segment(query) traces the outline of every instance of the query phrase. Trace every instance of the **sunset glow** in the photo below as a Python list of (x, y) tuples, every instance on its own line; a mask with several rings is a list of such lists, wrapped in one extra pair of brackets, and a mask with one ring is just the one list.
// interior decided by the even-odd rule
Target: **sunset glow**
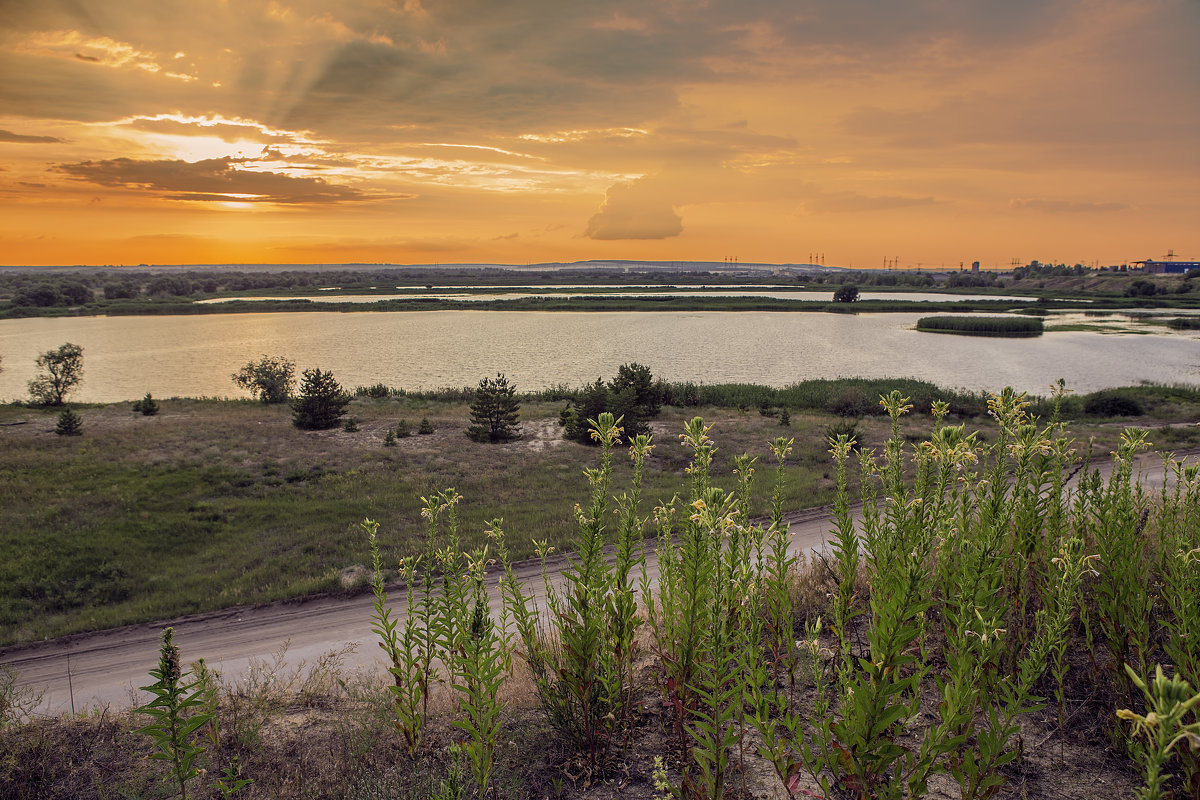
[(1033, 259), (1108, 264), (1164, 255), (1200, 256), (1200, 6), (1190, 0), (1065, 0), (1000, 2), (735, 0), (581, 3), (474, 0), (272, 0), (113, 0), (101, 3), (41, 0), (7, 6), (0, 22), (0, 264), (547, 262), (613, 258), (805, 262), (816, 252), (831, 266), (954, 266), (975, 260), (994, 267)]

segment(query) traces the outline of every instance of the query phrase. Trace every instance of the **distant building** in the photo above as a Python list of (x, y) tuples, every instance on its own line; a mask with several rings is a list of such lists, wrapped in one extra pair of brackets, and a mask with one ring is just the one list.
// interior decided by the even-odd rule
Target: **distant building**
[(1183, 274), (1193, 269), (1200, 269), (1200, 261), (1169, 261), (1147, 260), (1143, 262), (1143, 271), (1148, 274)]
[(974, 273), (978, 273), (980, 270), (980, 261), (977, 260), (972, 262), (971, 271)]

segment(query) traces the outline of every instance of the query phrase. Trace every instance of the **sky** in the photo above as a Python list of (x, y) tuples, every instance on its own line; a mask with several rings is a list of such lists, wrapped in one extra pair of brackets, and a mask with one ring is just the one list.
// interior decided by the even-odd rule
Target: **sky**
[(692, 260), (906, 267), (1008, 266), (1033, 260), (1111, 264), (1165, 255), (1200, 257), (1200, 3), (1192, 0), (343, 0), (0, 0), (0, 265), (257, 263), (531, 263), (596, 259)]

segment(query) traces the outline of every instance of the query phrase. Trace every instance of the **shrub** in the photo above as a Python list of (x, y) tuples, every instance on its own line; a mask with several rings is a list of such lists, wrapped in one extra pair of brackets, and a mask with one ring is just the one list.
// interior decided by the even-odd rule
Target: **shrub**
[(343, 430), (348, 433), (358, 432), (360, 429), (355, 418), (353, 417), (348, 417), (343, 426)]
[(610, 413), (619, 419), (626, 439), (630, 441), (636, 436), (649, 433), (649, 419), (659, 415), (664, 397), (664, 384), (655, 381), (649, 368), (635, 363), (621, 365), (616, 376), (607, 383), (599, 378), (580, 392), (575, 405), (567, 414), (564, 436), (580, 443), (593, 444), (590, 420), (596, 421), (601, 413)]
[(68, 408), (62, 411), (58, 418), (55, 430), (55, 433), (61, 436), (77, 436), (82, 434), (82, 422), (80, 417)]
[(257, 362), (249, 362), (232, 376), (233, 383), (250, 392), (251, 396), (265, 403), (280, 403), (287, 402), (291, 395), (295, 379), (295, 362), (278, 356), (264, 356)]
[(851, 303), (859, 300), (859, 290), (857, 286), (851, 284), (847, 284), (840, 287), (836, 290), (833, 296), (833, 301), (840, 303)]
[(1149, 296), (1153, 296), (1159, 292), (1158, 288), (1153, 282), (1143, 279), (1134, 280), (1126, 289), (1125, 295), (1130, 297)]
[(396, 428), (396, 438), (406, 438), (412, 435), (411, 425), (403, 418), (398, 421)]
[(388, 397), (395, 392), (388, 385), (381, 383), (377, 383), (370, 386), (360, 386), (355, 389), (355, 395), (376, 398), (376, 399)]
[[(519, 404), (515, 396), (515, 387), (510, 385), (503, 374), (498, 373), (495, 379), (487, 378), (480, 381), (474, 400), (471, 405), (471, 425), (467, 430), (467, 436), (476, 442), (500, 442), (514, 440), (518, 435)], [(423, 425), (428, 425), (427, 420), (423, 420)]]
[(386, 432), (383, 444), (386, 447), (392, 447), (396, 446), (396, 439), (395, 432), (389, 428)]
[(786, 407), (781, 410), (779, 416), (779, 425), (783, 427), (790, 427), (790, 413)]
[(1088, 397), (1084, 404), (1084, 412), (1089, 415), (1110, 417), (1119, 416), (1139, 416), (1143, 414), (1144, 410), (1140, 403), (1134, 398), (1124, 394), (1113, 392), (1098, 392)]
[(136, 401), (132, 404), (132, 412), (139, 412), (145, 416), (152, 416), (157, 414), (159, 410), (159, 406), (148, 391), (142, 400)]
[(306, 430), (323, 430), (333, 428), (339, 424), (351, 399), (333, 377), (331, 372), (314, 368), (303, 372), (299, 396), (291, 404), (293, 412), (293, 424), (298, 428)]
[(434, 433), (434, 428), (427, 418), (422, 418), (417, 430), (417, 434), (426, 435)]
[(83, 379), (83, 349), (78, 345), (66, 343), (55, 350), (47, 351), (38, 356), (35, 362), (42, 373), (28, 383), (28, 388), (35, 404), (47, 406), (62, 406), (67, 394), (74, 390)]

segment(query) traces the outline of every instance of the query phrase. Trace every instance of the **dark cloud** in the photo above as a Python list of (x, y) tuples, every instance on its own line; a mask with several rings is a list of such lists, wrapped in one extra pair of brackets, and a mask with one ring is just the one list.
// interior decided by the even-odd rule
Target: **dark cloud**
[(65, 140), (50, 136), (23, 135), (5, 130), (0, 130), (0, 142), (19, 143), (61, 143)]
[(283, 204), (327, 204), (367, 199), (358, 189), (331, 184), (317, 177), (294, 177), (286, 174), (239, 169), (236, 165), (248, 163), (248, 159), (235, 159), (227, 157), (190, 162), (179, 160), (146, 161), (123, 158), (58, 165), (55, 169), (72, 177), (105, 186), (160, 192), (166, 199), (208, 201), (261, 202)]
[(1009, 203), (1012, 208), (1020, 210), (1028, 210), (1049, 213), (1065, 213), (1069, 214), (1107, 212), (1121, 211), (1129, 208), (1129, 204), (1114, 202), (1084, 202), (1037, 198), (1014, 199)]
[(683, 230), (682, 220), (660, 186), (652, 177), (628, 183), (617, 184), (609, 188), (599, 212), (591, 217), (584, 232), (585, 237), (597, 240), (637, 240), (662, 239), (678, 236)]

